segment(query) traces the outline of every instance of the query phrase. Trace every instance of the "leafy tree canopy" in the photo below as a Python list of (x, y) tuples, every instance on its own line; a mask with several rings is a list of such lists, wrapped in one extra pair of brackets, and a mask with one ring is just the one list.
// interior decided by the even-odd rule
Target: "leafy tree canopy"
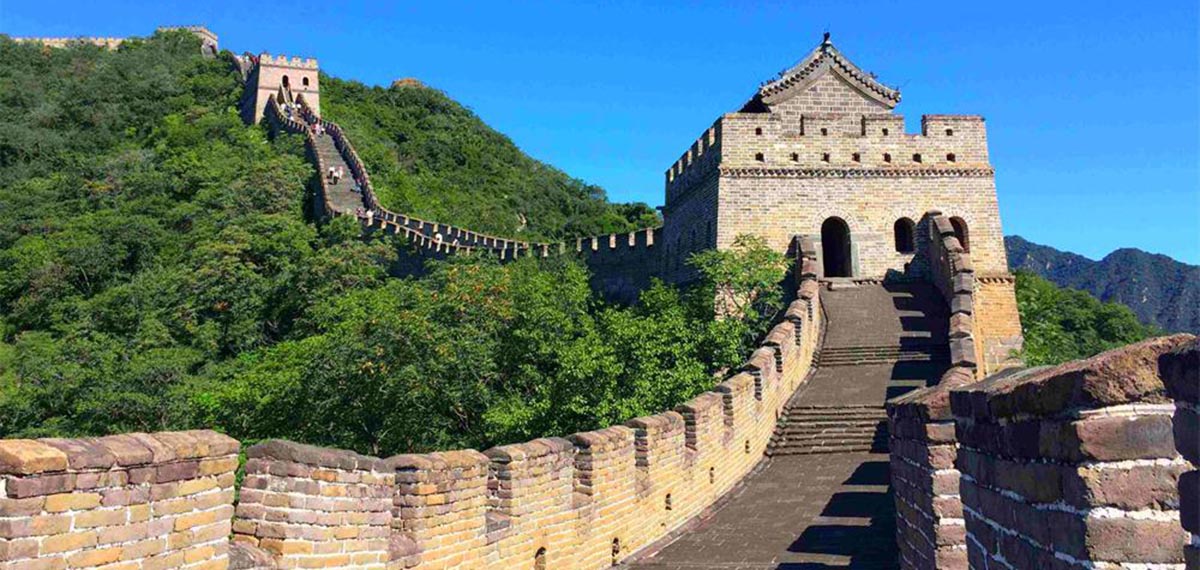
[(1153, 327), (1141, 324), (1132, 310), (1122, 304), (1101, 302), (1084, 291), (1059, 287), (1044, 279), (1026, 271), (1016, 271), (1016, 295), (1025, 338), (1023, 356), (1028, 365), (1055, 364), (1086, 357), (1163, 333)]

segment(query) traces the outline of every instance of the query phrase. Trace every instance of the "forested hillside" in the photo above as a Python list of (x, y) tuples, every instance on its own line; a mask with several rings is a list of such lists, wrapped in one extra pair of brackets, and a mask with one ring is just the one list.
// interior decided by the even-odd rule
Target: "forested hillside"
[(1119, 249), (1098, 261), (1043, 245), (1032, 243), (1018, 236), (1006, 236), (1005, 243), (1011, 268), (1035, 273), (1061, 286), (1086, 291), (1101, 300), (1120, 303), (1132, 309), (1142, 322), (1173, 332), (1200, 333), (1200, 266), (1185, 264), (1165, 256), (1130, 248)]
[(344, 127), (369, 169), (381, 201), (388, 209), (501, 236), (529, 240), (555, 240), (631, 230), (659, 225), (655, 212), (644, 204), (614, 204), (606, 201), (604, 190), (571, 177), (555, 168), (528, 157), (505, 136), (488, 127), (477, 116), (441, 92), (414, 82), (399, 83), (389, 88), (369, 87), (357, 82), (321, 76), (322, 115)]
[[(343, 218), (320, 228), (304, 216), (306, 183), (313, 174), (295, 138), (268, 139), (263, 128), (243, 126), (234, 107), (242, 89), (227, 57), (203, 59), (195, 37), (177, 31), (126, 43), (112, 52), (89, 46), (55, 50), (0, 38), (0, 437), (65, 436), (197, 427), (216, 428), (244, 440), (279, 437), (379, 454), (497, 444), (591, 429), (665, 409), (713, 385), (713, 373), (739, 363), (780, 302), (775, 284), (783, 273), (783, 259), (758, 242), (746, 242), (744, 252), (711, 252), (700, 264), (710, 278), (692, 292), (656, 286), (634, 308), (608, 307), (591, 295), (585, 268), (574, 259), (526, 259), (502, 266), (489, 259), (463, 257), (434, 265), (424, 279), (397, 279), (386, 276), (403, 243), (362, 239), (356, 221)], [(545, 236), (629, 226), (597, 192), (555, 173), (538, 183), (536, 162), (517, 156), (519, 176), (472, 183), (481, 216), (523, 211)], [(473, 155), (418, 162), (416, 180), (469, 180), (463, 172), (500, 168)], [(712, 320), (717, 277), (730, 275), (757, 304), (738, 319)], [(536, 210), (503, 197), (520, 179), (561, 189)], [(479, 142), (481, 155), (518, 152), (503, 138)], [(421, 91), (420, 96), (478, 122), (439, 94)], [(329, 80), (335, 109), (353, 86)], [(411, 186), (429, 194), (465, 187)], [(452, 143), (431, 134), (433, 148)]]
[(1100, 301), (1084, 291), (1060, 287), (1030, 272), (1016, 271), (1016, 295), (1025, 339), (1023, 359), (1028, 365), (1054, 364), (1087, 357), (1117, 347), (1162, 334), (1162, 330), (1142, 324), (1128, 307), (1117, 303)]

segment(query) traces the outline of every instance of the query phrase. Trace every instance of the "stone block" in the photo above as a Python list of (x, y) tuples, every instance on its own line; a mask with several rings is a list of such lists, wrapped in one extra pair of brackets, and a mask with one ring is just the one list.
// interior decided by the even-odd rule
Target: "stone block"
[(955, 368), (977, 368), (977, 362), (974, 341), (971, 337), (951, 339), (949, 343), (951, 363)]
[(973, 314), (974, 310), (974, 301), (972, 293), (966, 292), (968, 293), (955, 293), (950, 302), (950, 309), (952, 314), (962, 313), (969, 314)]
[(951, 315), (950, 320), (948, 334), (951, 339), (971, 337), (973, 333), (974, 324), (973, 323), (973, 316), (969, 313), (958, 312)]
[(9, 440), (0, 440), (0, 473), (25, 475), (45, 472), (66, 470), (69, 465), (68, 457), (63, 451), (40, 441), (24, 439), (11, 439)]
[(1200, 339), (1194, 338), (1190, 343), (1183, 343), (1175, 348), (1160, 355), (1158, 362), (1159, 371), (1169, 396), (1175, 399), (1200, 405)]
[(1200, 471), (1193, 470), (1182, 474), (1179, 478), (1178, 483), (1180, 507), (1179, 507), (1181, 523), (1184, 529), (1195, 535), (1200, 535)]
[(1069, 409), (1088, 409), (1139, 402), (1161, 403), (1166, 401), (1165, 390), (1158, 372), (1158, 356), (1195, 340), (1195, 336), (1182, 334), (1152, 339), (1103, 353), (1088, 359), (1066, 363), (1058, 366), (1024, 371), (1020, 374), (998, 374), (970, 387), (951, 393), (952, 407), (956, 416), (984, 418), (1006, 418), (1016, 415), (1053, 416)]

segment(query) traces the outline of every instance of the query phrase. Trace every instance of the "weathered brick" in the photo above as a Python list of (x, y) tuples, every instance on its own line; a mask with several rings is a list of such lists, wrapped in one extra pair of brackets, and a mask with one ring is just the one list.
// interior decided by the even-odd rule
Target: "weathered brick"
[(0, 473), (27, 475), (51, 471), (60, 471), (68, 468), (68, 458), (62, 451), (44, 443), (35, 440), (19, 439), (0, 440)]

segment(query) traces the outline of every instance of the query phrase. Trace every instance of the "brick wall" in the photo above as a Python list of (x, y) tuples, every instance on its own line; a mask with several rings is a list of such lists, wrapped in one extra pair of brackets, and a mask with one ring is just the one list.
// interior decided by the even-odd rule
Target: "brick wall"
[(1165, 392), (1158, 364), (1160, 355), (1197, 341), (1190, 334), (1154, 339), (1053, 368), (1028, 370), (995, 376), (949, 393), (959, 444), (957, 459), (971, 568), (1078, 568), (1182, 563), (1186, 535), (1180, 527), (1179, 493), (1176, 486), (1181, 474), (1192, 467), (1173, 446), (1171, 413), (1175, 409)]
[(347, 451), (314, 447), (280, 440), (272, 440), (248, 448), (233, 540), (255, 546), (273, 556), (280, 568), (346, 568), (383, 569), (389, 560), (389, 543), (394, 475), (389, 465), (382, 460)]
[(13, 570), (57, 569), (62, 568), (221, 569), (226, 568), (238, 447), (237, 441), (208, 430), (149, 434), (129, 434), (89, 439), (0, 440), (0, 559), (2, 568)]
[(1180, 521), (1189, 537), (1184, 552), (1187, 570), (1200, 570), (1200, 473), (1197, 469), (1200, 464), (1200, 342), (1193, 341), (1159, 357), (1159, 370), (1169, 395), (1175, 400), (1175, 410), (1173, 418), (1173, 435), (1176, 449), (1186, 461), (1191, 462), (1191, 469), (1180, 475), (1178, 483)]
[(975, 382), (974, 372), (970, 369), (955, 367), (942, 376), (938, 385), (914, 391), (888, 402), (890, 466), (891, 484), (896, 506), (896, 525), (901, 567), (906, 570), (958, 569), (967, 568), (965, 525), (959, 487), (959, 473), (954, 464), (957, 456), (957, 441), (949, 400), (950, 390)]

